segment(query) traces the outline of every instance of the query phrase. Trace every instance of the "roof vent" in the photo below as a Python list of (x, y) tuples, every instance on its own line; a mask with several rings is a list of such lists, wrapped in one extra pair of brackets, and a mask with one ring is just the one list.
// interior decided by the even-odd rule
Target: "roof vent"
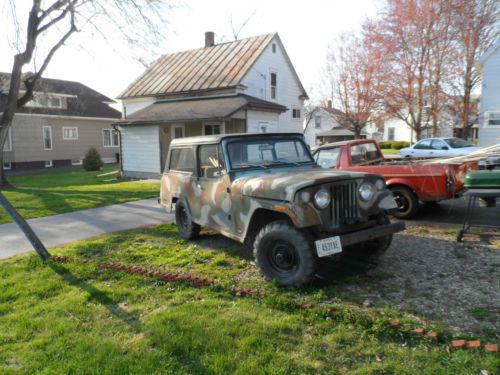
[(205, 32), (205, 48), (208, 47), (214, 46), (214, 32), (208, 31), (209, 32)]

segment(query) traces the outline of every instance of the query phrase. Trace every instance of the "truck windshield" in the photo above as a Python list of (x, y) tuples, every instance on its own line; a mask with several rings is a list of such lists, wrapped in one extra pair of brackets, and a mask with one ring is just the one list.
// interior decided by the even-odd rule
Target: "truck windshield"
[(227, 148), (228, 154), (232, 169), (240, 169), (252, 167), (268, 167), (274, 165), (281, 165), (288, 164), (295, 165), (305, 163), (314, 162), (309, 152), (303, 142), (297, 139), (288, 139), (246, 139), (229, 142)]

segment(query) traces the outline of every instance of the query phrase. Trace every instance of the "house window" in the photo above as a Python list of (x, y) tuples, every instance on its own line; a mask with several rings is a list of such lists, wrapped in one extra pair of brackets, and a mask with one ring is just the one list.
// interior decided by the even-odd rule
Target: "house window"
[(276, 99), (277, 95), (277, 73), (271, 73), (271, 80), (270, 78), (271, 84), (271, 99)]
[(12, 168), (12, 163), (10, 162), (4, 162), (3, 165), (3, 169), (6, 170), (11, 170)]
[(185, 137), (185, 129), (184, 124), (176, 124), (178, 125), (173, 124), (172, 126), (171, 124), (171, 137), (172, 139), (181, 138)]
[(12, 151), (12, 144), (11, 129), (9, 129), (8, 132), (6, 140), (4, 144), (3, 152), (4, 151)]
[(272, 52), (275, 53), (276, 53), (276, 45), (274, 42), (272, 45)]
[(267, 133), (268, 123), (266, 122), (260, 122), (259, 125), (259, 133)]
[(322, 121), (321, 115), (315, 115), (315, 128), (320, 128), (321, 126), (321, 119)]
[(394, 141), (395, 137), (395, 128), (391, 127), (392, 128), (388, 128), (388, 140), (390, 141)]
[(80, 165), (82, 165), (82, 159), (72, 159), (71, 161), (71, 165), (75, 166)]
[(103, 146), (106, 147), (118, 147), (119, 145), (119, 136), (118, 131), (117, 131), (113, 129), (103, 129)]
[(203, 134), (206, 135), (218, 135), (223, 133), (222, 125), (220, 124), (205, 124), (203, 128), (204, 132)]
[(51, 126), (43, 126), (43, 139), (44, 149), (47, 150), (52, 150), (52, 135)]
[(63, 134), (63, 139), (66, 140), (78, 140), (78, 128), (76, 127), (64, 127), (62, 128)]
[(300, 109), (295, 108), (293, 109), (292, 110), (292, 118), (295, 119), (300, 119), (301, 117), (301, 113)]
[(51, 160), (47, 160), (49, 161), (45, 161), (45, 167), (48, 168), (53, 167), (53, 161)]
[(500, 112), (490, 112), (488, 116), (488, 120), (487, 125), (490, 126), (496, 126), (500, 125)]
[(34, 107), (55, 108), (63, 108), (64, 101), (63, 97), (58, 96), (49, 94), (41, 93), (35, 93), (32, 100), (25, 104), (28, 107)]

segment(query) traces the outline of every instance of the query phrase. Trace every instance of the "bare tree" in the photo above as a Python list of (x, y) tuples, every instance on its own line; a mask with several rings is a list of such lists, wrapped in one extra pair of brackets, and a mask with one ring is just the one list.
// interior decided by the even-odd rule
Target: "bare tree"
[(342, 35), (337, 41), (335, 48), (331, 49), (327, 57), (326, 80), (324, 84), (338, 111), (332, 111), (332, 115), (337, 122), (346, 127), (354, 133), (356, 138), (360, 138), (362, 130), (373, 120), (375, 115), (379, 112), (381, 103), (381, 90), (384, 79), (382, 69), (380, 69), (381, 55), (378, 51), (372, 48), (365, 38), (351, 33)]
[[(4, 9), (3, 19), (11, 21), (11, 29), (14, 35), (14, 60), (10, 76), (7, 82), (0, 82), (0, 94), (5, 97), (0, 120), (0, 150), (3, 150), (16, 111), (32, 99), (37, 83), (44, 73), (56, 53), (75, 32), (86, 29), (103, 38), (108, 34), (120, 35), (126, 40), (132, 43), (136, 43), (141, 40), (149, 45), (159, 45), (158, 41), (162, 36), (157, 26), (162, 19), (166, 18), (165, 10), (166, 4), (164, 0), (54, 0), (50, 2), (39, 0), (33, 0), (31, 7), (24, 22), (24, 18), (19, 15), (16, 7), (19, 3), (14, 0), (10, 0), (10, 9)], [(8, 182), (2, 167), (0, 170), (0, 187), (9, 187)], [(33, 73), (23, 74), (25, 67), (33, 68)], [(3, 152), (0, 152), (0, 165), (3, 165)], [(45, 47), (47, 53), (42, 53)]]
[[(33, 97), (37, 84), (56, 53), (74, 33), (87, 27), (103, 37), (108, 33), (115, 32), (131, 42), (146, 39), (150, 41), (158, 40), (161, 35), (156, 21), (165, 19), (165, 2), (161, 0), (55, 0), (49, 1), (33, 0), (26, 18), (19, 16), (17, 6), (21, 3), (10, 0), (8, 11), (4, 5), (2, 18), (9, 22), (14, 35), (14, 61), (8, 82), (0, 82), (0, 96), (2, 107), (0, 117), (0, 165), (3, 166), (3, 149), (16, 112), (21, 107), (30, 101)], [(0, 193), (0, 204), (20, 227), (42, 259), (49, 258), (49, 254), (26, 222)], [(0, 187), (8, 187), (9, 185), (2, 167), (0, 167)], [(34, 66), (33, 73), (23, 75), (23, 69), (30, 65)], [(43, 53), (43, 47), (47, 47), (46, 53)]]
[(385, 55), (384, 66), (392, 72), (387, 79), (385, 104), (387, 115), (401, 119), (413, 130), (417, 139), (420, 139), (423, 128), (427, 125), (429, 95), (427, 81), (429, 74), (434, 21), (430, 11), (430, 1), (424, 0), (388, 0), (378, 19), (368, 24), (367, 31), (371, 40)]

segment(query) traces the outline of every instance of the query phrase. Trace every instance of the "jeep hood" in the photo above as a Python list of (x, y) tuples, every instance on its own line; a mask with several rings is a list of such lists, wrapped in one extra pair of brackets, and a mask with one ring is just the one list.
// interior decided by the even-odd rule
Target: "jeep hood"
[(233, 181), (231, 189), (232, 194), (259, 198), (270, 199), (292, 202), (296, 192), (307, 187), (320, 184), (336, 182), (348, 179), (357, 179), (362, 178), (367, 175), (366, 173), (332, 170), (327, 170), (316, 169), (312, 170), (289, 170), (281, 173), (274, 170), (254, 176), (242, 176)]

